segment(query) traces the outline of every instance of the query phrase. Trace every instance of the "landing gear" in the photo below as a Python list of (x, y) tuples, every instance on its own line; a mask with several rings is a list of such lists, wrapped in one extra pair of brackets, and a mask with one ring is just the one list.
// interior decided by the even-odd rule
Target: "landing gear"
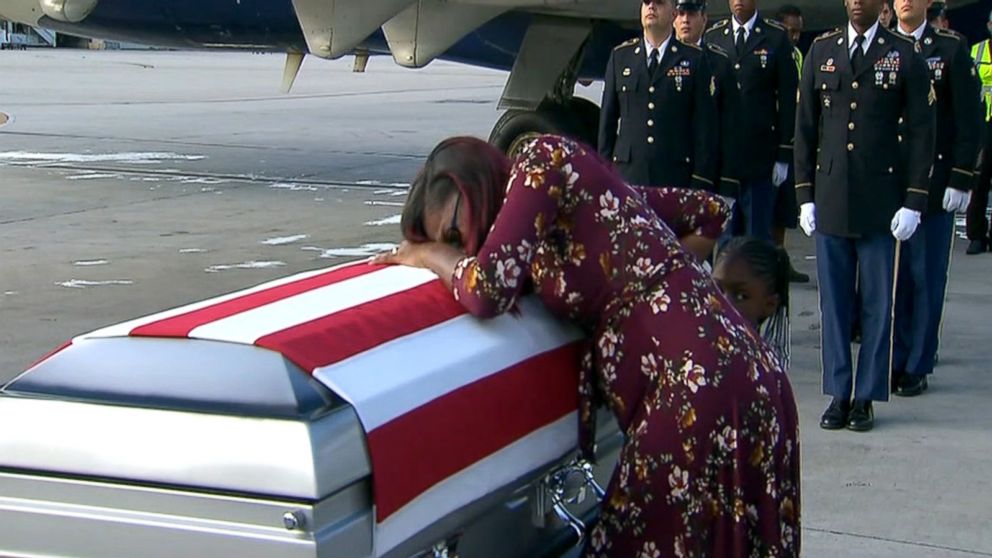
[(527, 141), (544, 134), (558, 134), (580, 141), (595, 149), (597, 141), (599, 117), (599, 107), (587, 99), (574, 97), (562, 103), (545, 101), (536, 111), (511, 109), (503, 113), (494, 126), (489, 139), (492, 144), (512, 157), (518, 154)]

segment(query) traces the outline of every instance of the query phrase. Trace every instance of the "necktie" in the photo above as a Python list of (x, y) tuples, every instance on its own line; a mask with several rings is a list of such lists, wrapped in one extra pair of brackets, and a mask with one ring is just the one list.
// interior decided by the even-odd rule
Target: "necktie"
[(860, 72), (864, 59), (864, 54), (862, 46), (866, 37), (860, 34), (855, 37), (855, 47), (851, 57), (851, 63), (853, 71), (856, 73)]
[(653, 78), (657, 70), (659, 63), (659, 54), (657, 48), (651, 52), (650, 56), (650, 60), (648, 66), (649, 71), (649, 75)]
[(735, 44), (735, 47), (737, 52), (738, 58), (744, 54), (745, 44), (745, 38), (746, 28), (742, 26), (738, 28)]

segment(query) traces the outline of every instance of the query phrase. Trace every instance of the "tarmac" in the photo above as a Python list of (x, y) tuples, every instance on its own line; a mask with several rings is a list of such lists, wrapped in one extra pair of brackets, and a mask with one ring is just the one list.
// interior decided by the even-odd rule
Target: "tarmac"
[[(258, 54), (38, 50), (0, 52), (0, 114), (0, 177), (0, 384), (70, 337), (112, 323), (224, 293), (300, 271), (333, 265), (375, 253), (399, 241), (398, 221), (406, 186), (435, 142), (452, 134), (488, 137), (506, 74), (441, 62), (417, 71), (401, 69), (385, 58), (373, 58), (365, 74), (352, 73), (350, 59), (331, 62), (308, 59), (291, 95), (279, 94), (283, 58)], [(821, 394), (816, 282), (792, 287), (792, 378), (800, 409), (803, 468), (803, 556), (938, 557), (992, 556), (992, 429), (989, 331), (992, 327), (992, 254), (964, 257), (964, 241), (958, 240), (954, 253), (937, 370), (925, 395), (876, 405), (877, 428), (866, 434), (822, 431), (816, 424), (829, 399)], [(815, 263), (811, 241), (794, 233), (788, 241), (796, 267), (813, 275)], [(577, 92), (598, 101), (601, 84)]]

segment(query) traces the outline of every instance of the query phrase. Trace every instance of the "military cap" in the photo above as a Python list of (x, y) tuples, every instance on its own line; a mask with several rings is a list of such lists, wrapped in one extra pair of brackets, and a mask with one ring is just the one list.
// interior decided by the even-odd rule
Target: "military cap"
[(706, 9), (706, 4), (705, 0), (676, 0), (674, 9), (686, 11), (701, 11)]

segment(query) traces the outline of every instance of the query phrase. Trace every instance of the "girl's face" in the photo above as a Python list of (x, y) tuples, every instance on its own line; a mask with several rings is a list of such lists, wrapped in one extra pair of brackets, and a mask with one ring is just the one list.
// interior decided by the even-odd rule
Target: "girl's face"
[(748, 264), (740, 258), (726, 258), (719, 261), (713, 271), (713, 278), (718, 286), (737, 309), (739, 313), (755, 326), (759, 325), (766, 319), (776, 312), (780, 303), (779, 296), (770, 290), (765, 283), (753, 274)]

